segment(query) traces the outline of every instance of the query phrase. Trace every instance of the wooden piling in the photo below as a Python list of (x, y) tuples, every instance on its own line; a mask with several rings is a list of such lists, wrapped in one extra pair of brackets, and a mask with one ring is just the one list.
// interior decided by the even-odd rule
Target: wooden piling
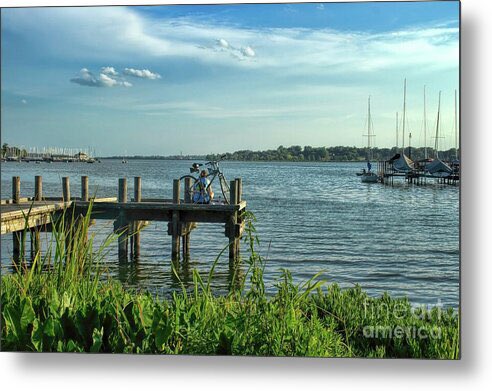
[[(140, 221), (133, 221), (131, 225), (132, 226), (131, 245), (131, 254), (134, 259), (138, 259), (140, 255), (140, 231), (141, 225)], [(141, 177), (134, 177), (134, 197), (133, 202), (141, 202), (142, 196)]]
[[(172, 213), (172, 252), (171, 256), (173, 261), (179, 260), (180, 252), (180, 245), (179, 224), (179, 213), (176, 209)], [(173, 179), (173, 204), (180, 204), (180, 179)]]
[(20, 199), (20, 177), (16, 176), (15, 175), (12, 179), (12, 197), (13, 203), (19, 203)]
[(35, 176), (35, 185), (34, 200), (37, 201), (41, 201), (42, 199), (42, 176)]
[[(235, 263), (237, 256), (237, 252), (239, 239), (235, 236), (235, 229), (237, 222), (237, 212), (232, 213), (229, 219), (228, 225), (226, 228), (228, 232), (229, 244), (229, 262)], [(230, 182), (230, 204), (234, 205), (238, 203), (238, 180), (234, 180)]]
[(21, 231), (14, 232), (12, 233), (13, 243), (13, 254), (12, 252), (14, 262), (17, 262), (24, 258), (25, 250), (25, 231), (23, 230)]
[(125, 178), (120, 178), (118, 184), (119, 182), (118, 189), (118, 202), (125, 203), (127, 202), (127, 179)]
[[(182, 237), (182, 255), (184, 260), (189, 259), (190, 255), (190, 239), (191, 229), (187, 229), (186, 233)], [(192, 185), (192, 180), (190, 177), (186, 177), (184, 181), (184, 203), (192, 203), (192, 195), (190, 192)], [(188, 228), (190, 227), (191, 223), (186, 223)]]
[(89, 201), (89, 191), (88, 176), (82, 176), (81, 179), (81, 200), (84, 201)]
[(65, 202), (69, 202), (71, 198), (70, 191), (70, 186), (69, 177), (63, 177), (62, 180), (62, 187), (63, 201)]
[(192, 184), (192, 180), (190, 177), (186, 177), (184, 181), (184, 199), (185, 203), (191, 203), (192, 195), (190, 192), (190, 191)]
[[(126, 261), (128, 257), (128, 223), (126, 219), (125, 213), (121, 211), (118, 218), (115, 221), (114, 225), (114, 229), (115, 233), (119, 235), (118, 238), (118, 254), (120, 261)], [(120, 178), (118, 184), (118, 203), (127, 203), (127, 178)]]
[(40, 255), (41, 243), (40, 236), (40, 232), (38, 228), (36, 228), (31, 230), (31, 259), (34, 260), (39, 253)]

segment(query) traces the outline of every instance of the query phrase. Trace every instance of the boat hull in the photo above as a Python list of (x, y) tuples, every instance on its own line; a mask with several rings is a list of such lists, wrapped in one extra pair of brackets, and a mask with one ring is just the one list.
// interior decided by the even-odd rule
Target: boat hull
[(379, 179), (379, 178), (376, 174), (370, 173), (372, 174), (365, 174), (361, 176), (361, 182), (364, 183), (377, 183)]

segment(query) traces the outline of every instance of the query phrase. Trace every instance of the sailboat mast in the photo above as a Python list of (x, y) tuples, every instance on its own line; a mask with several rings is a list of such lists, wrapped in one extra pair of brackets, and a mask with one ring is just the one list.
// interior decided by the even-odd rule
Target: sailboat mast
[(402, 139), (402, 154), (404, 154), (405, 134), (405, 130), (406, 112), (406, 77), (404, 80), (404, 93), (403, 112), (403, 120)]
[(424, 131), (424, 154), (426, 161), (428, 157), (427, 150), (426, 131), (427, 133), (426, 127), (427, 129), (426, 122), (426, 87), (424, 84), (424, 125), (423, 123)]
[(439, 91), (438, 108), (436, 126), (435, 146), (435, 156), (437, 160), (439, 157), (438, 152), (438, 148), (439, 144), (438, 143), (439, 135), (440, 115), (440, 111), (441, 95), (441, 91)]
[(399, 140), (398, 139), (398, 112), (396, 112), (396, 129), (395, 127), (396, 131), (396, 149), (398, 149)]
[(368, 148), (370, 149), (371, 146), (370, 141), (370, 134), (371, 136), (370, 129), (371, 116), (370, 111), (370, 97), (369, 95), (368, 102)]
[(455, 107), (454, 117), (455, 143), (455, 159), (458, 160), (458, 140), (457, 121), (457, 92), (455, 89), (455, 101), (454, 99)]

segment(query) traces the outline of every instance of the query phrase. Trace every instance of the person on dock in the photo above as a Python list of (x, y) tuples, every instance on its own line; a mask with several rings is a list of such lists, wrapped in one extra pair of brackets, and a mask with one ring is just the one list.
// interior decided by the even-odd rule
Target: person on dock
[(200, 172), (200, 176), (196, 183), (195, 183), (193, 195), (193, 203), (206, 204), (210, 203), (214, 196), (210, 182), (207, 177), (207, 170), (203, 170)]

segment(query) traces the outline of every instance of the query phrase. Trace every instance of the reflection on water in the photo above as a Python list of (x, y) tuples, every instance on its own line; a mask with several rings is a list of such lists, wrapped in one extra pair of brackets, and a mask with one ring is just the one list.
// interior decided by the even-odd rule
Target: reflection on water
[[(243, 177), (243, 197), (248, 203), (248, 209), (256, 214), (261, 253), (267, 260), (265, 279), (267, 290), (272, 291), (282, 268), (289, 268), (295, 281), (305, 280), (320, 271), (328, 281), (350, 286), (357, 283), (374, 295), (387, 291), (395, 295), (407, 295), (412, 302), (435, 304), (439, 298), (444, 305), (458, 306), (459, 293), (459, 188), (429, 183), (425, 186), (408, 186), (399, 182), (392, 187), (375, 184), (363, 184), (355, 174), (361, 167), (357, 163), (279, 163), (223, 162), (223, 168), (228, 179)], [(112, 244), (105, 264), (110, 274), (128, 286), (148, 289), (165, 294), (177, 289), (189, 288), (193, 281), (193, 270), (197, 270), (205, 280), (216, 257), (227, 244), (223, 225), (201, 224), (191, 233), (191, 259), (178, 265), (174, 273), (170, 258), (171, 238), (167, 234), (167, 223), (153, 222), (142, 230), (140, 258), (123, 263), (118, 261), (116, 242)], [(127, 165), (116, 161), (104, 161), (99, 164), (2, 164), (2, 198), (9, 197), (11, 176), (21, 176), (22, 194), (28, 196), (34, 192), (34, 175), (42, 175), (45, 195), (61, 194), (61, 177), (70, 175), (73, 196), (80, 196), (79, 179), (81, 175), (89, 175), (90, 192), (99, 196), (116, 196), (118, 177), (142, 176), (142, 197), (147, 198), (171, 198), (172, 180), (186, 173), (191, 161), (130, 161)], [(227, 254), (217, 262), (212, 285), (217, 292), (226, 292), (231, 282), (231, 274)], [(99, 244), (112, 232), (112, 222), (99, 221), (91, 230)], [(2, 272), (10, 272), (11, 239), (2, 236)], [(133, 193), (133, 181), (129, 179), (129, 195)]]

